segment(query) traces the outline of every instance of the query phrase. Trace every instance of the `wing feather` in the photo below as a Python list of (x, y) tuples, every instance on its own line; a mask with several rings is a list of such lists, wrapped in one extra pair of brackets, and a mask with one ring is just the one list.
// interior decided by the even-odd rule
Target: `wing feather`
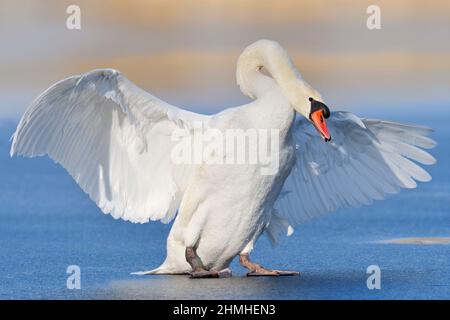
[(102, 210), (116, 218), (142, 223), (154, 220), (170, 221), (175, 214), (186, 186), (194, 171), (192, 166), (174, 164), (170, 159), (172, 143), (170, 133), (177, 129), (190, 128), (195, 121), (207, 122), (208, 117), (186, 111), (170, 105), (146, 92), (135, 85), (116, 70), (106, 69), (92, 71), (82, 75), (70, 77), (55, 84), (38, 97), (25, 112), (12, 138), (11, 155), (37, 156), (48, 155), (67, 170), (79, 185)]
[(433, 130), (425, 127), (379, 120), (361, 119), (353, 114), (345, 112), (334, 112), (328, 122), (333, 139), (332, 143), (325, 143), (314, 131), (313, 127), (304, 119), (296, 121), (293, 134), (297, 145), (296, 163), (285, 183), (282, 192), (275, 205), (276, 210), (294, 225), (314, 217), (345, 207), (356, 207), (369, 204), (374, 200), (383, 200), (387, 194), (397, 193), (402, 188), (415, 188), (418, 182), (426, 182), (431, 180), (429, 173), (417, 164), (431, 165), (436, 162), (435, 158), (423, 149), (432, 149), (437, 143), (428, 137)]

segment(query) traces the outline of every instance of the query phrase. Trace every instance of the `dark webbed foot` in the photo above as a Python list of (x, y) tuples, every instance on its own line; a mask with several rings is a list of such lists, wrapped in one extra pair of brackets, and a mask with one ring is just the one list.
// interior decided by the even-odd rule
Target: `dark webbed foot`
[(190, 273), (190, 278), (228, 278), (232, 276), (232, 274), (231, 269), (227, 268), (220, 271), (206, 270), (198, 270)]
[(264, 268), (262, 267), (260, 267), (253, 270), (249, 270), (251, 271), (247, 273), (248, 278), (249, 277), (253, 277), (268, 276), (275, 276), (275, 277), (279, 276), (279, 274), (273, 270)]
[(203, 264), (200, 258), (197, 254), (194, 248), (190, 247), (186, 247), (185, 256), (188, 263), (189, 263), (193, 270), (190, 274), (190, 279), (209, 278), (224, 278), (231, 277), (231, 271), (229, 268), (219, 271), (211, 270), (207, 270)]
[(279, 270), (274, 270), (266, 268), (258, 264), (251, 262), (249, 258), (248, 254), (241, 254), (240, 257), (240, 264), (244, 267), (251, 271), (248, 274), (247, 272), (247, 276), (282, 276), (297, 276), (301, 273), (295, 271)]
[(300, 274), (301, 273), (297, 271), (283, 270), (273, 270), (278, 273), (279, 276), (299, 276)]
[(201, 270), (194, 271), (190, 273), (190, 277), (191, 279), (206, 278), (219, 278), (219, 272), (215, 271), (213, 271), (203, 270), (205, 269)]

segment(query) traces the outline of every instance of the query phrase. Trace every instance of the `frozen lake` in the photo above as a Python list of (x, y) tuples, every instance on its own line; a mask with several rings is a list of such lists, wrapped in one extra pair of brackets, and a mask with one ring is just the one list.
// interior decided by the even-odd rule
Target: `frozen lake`
[[(157, 267), (165, 257), (165, 240), (171, 226), (157, 223), (135, 225), (104, 215), (63, 169), (47, 158), (30, 159), (9, 157), (9, 139), (15, 127), (16, 121), (1, 121), (0, 127), (0, 299), (77, 299), (84, 298), (121, 299), (127, 298), (138, 299), (353, 299), (450, 299), (450, 245), (423, 241), (391, 244), (379, 242), (391, 239), (417, 237), (450, 237), (450, 127), (447, 119), (385, 116), (431, 126), (438, 131), (433, 136), (440, 144), (432, 151), (439, 163), (429, 169), (434, 179), (430, 184), (421, 184), (417, 190), (405, 191), (382, 202), (376, 202), (373, 206), (341, 211), (299, 226), (292, 237), (283, 239), (278, 247), (272, 248), (266, 238), (260, 238), (252, 258), (268, 267), (293, 269), (301, 272), (301, 277), (259, 278), (245, 278), (245, 270), (233, 262), (234, 278), (191, 280), (184, 276), (131, 276), (130, 272)], [(366, 267), (377, 264), (381, 269), (381, 290), (368, 290), (366, 284)], [(66, 267), (77, 264), (81, 269), (81, 290), (66, 289)]]

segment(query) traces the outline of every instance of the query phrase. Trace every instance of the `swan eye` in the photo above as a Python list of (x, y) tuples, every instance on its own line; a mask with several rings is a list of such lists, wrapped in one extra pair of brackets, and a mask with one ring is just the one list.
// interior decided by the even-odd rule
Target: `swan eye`
[(272, 77), (271, 73), (267, 70), (268, 69), (263, 67), (263, 66), (258, 66), (257, 69), (259, 72), (266, 76), (271, 77)]

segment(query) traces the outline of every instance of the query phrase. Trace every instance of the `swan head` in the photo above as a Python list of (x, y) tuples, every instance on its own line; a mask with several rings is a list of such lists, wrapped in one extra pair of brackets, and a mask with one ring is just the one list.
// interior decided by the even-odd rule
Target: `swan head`
[(295, 110), (298, 113), (310, 121), (325, 141), (327, 142), (331, 141), (331, 136), (327, 126), (326, 120), (330, 117), (331, 113), (329, 108), (324, 102), (324, 100), (320, 94), (308, 84), (299, 76), (298, 76), (296, 80), (288, 84), (281, 84), (281, 89), (291, 105)]
[(311, 109), (309, 119), (313, 124), (318, 132), (319, 132), (326, 142), (331, 141), (331, 136), (329, 132), (328, 128), (326, 124), (326, 119), (330, 117), (331, 113), (328, 107), (323, 103), (314, 99), (314, 98), (310, 97), (309, 100), (311, 104)]
[(290, 104), (296, 111), (311, 122), (325, 141), (331, 141), (331, 136), (326, 124), (326, 120), (330, 115), (330, 110), (325, 104), (321, 95), (304, 80), (295, 66), (284, 48), (277, 42), (269, 40), (259, 40), (249, 46), (243, 51), (238, 60), (237, 71), (236, 75), (238, 84), (243, 93), (253, 99), (260, 97), (267, 93), (273, 87), (274, 83), (279, 88)]

